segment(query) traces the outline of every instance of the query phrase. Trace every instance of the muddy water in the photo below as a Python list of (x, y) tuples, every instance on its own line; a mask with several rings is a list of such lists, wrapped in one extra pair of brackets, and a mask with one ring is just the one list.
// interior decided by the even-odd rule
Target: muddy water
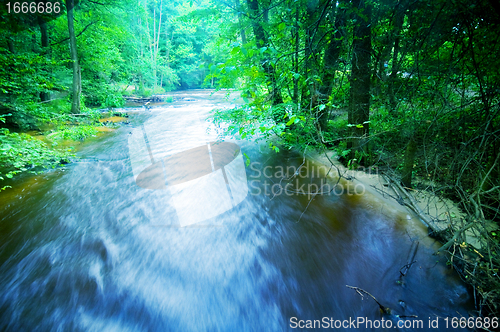
[[(130, 139), (143, 127), (153, 156), (159, 151), (167, 153), (189, 149), (195, 141), (211, 142), (214, 137), (205, 120), (210, 108), (230, 105), (219, 96), (197, 91), (185, 95), (191, 101), (155, 106), (148, 112), (136, 109), (129, 119), (130, 123), (83, 147), (78, 152), (83, 159), (64, 170), (31, 177), (0, 196), (0, 331), (286, 331), (310, 324), (334, 324), (337, 319), (347, 328), (349, 320), (366, 319), (377, 325), (380, 319), (391, 322), (392, 328), (376, 328), (365, 323), (357, 326), (357, 330), (427, 331), (445, 330), (445, 318), (465, 316), (472, 309), (470, 295), (455, 274), (447, 268), (442, 258), (430, 255), (437, 245), (427, 238), (421, 226), (400, 213), (392, 213), (369, 195), (352, 195), (346, 191), (335, 191), (329, 195), (316, 196), (312, 202), (306, 192), (312, 183), (322, 185), (324, 170), (317, 164), (308, 163), (296, 177), (290, 177), (302, 162), (302, 157), (292, 153), (277, 154), (251, 142), (234, 141), (252, 160), (246, 168), (248, 194), (241, 202), (221, 213), (200, 222), (181, 227), (181, 207), (176, 205), (176, 193), (169, 188), (162, 190), (143, 189), (136, 184), (134, 154)], [(370, 293), (383, 305), (392, 309), (392, 315), (382, 315), (376, 302), (367, 295), (363, 297), (345, 285), (361, 288)], [(175, 126), (186, 128), (190, 135), (170, 136), (154, 147), (155, 137), (169, 130), (178, 130)], [(215, 202), (229, 188), (229, 184), (209, 193)], [(429, 328), (429, 321), (437, 318), (439, 329)], [(404, 277), (399, 272), (409, 262), (413, 262)], [(422, 320), (423, 329), (412, 325)], [(193, 208), (191, 213), (199, 214), (201, 209)], [(396, 315), (417, 317), (400, 319)], [(215, 208), (208, 203), (206, 212)]]

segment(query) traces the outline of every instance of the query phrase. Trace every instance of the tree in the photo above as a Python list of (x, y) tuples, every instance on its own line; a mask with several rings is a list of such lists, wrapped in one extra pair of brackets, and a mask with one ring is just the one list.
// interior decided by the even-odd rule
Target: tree
[(366, 0), (356, 0), (354, 3), (353, 21), (355, 22), (352, 46), (350, 89), (350, 97), (348, 119), (352, 134), (356, 138), (352, 138), (348, 146), (352, 150), (351, 155), (351, 159), (357, 158), (359, 163), (363, 164), (367, 164), (368, 150), (367, 146), (369, 131), (369, 124), (371, 73), (370, 67), (371, 55), (371, 4)]
[[(339, 1), (336, 7), (332, 6), (330, 15), (329, 16), (331, 21), (333, 33), (330, 36), (327, 47), (324, 54), (321, 84), (319, 88), (319, 94), (322, 103), (327, 104), (332, 93), (334, 85), (335, 73), (339, 68), (339, 60), (342, 50), (342, 46), (346, 39), (346, 12), (347, 10), (345, 1)], [(329, 119), (328, 115), (330, 111), (331, 107), (327, 106), (320, 110), (318, 115), (320, 127), (322, 131), (327, 131), (327, 123)]]
[[(49, 35), (47, 27), (47, 24), (44, 18), (38, 15), (37, 20), (38, 18), (38, 23), (40, 30), (41, 40), (42, 52), (46, 52), (48, 57), (48, 53), (50, 53)], [(49, 99), (49, 93), (46, 91), (41, 91), (40, 93), (40, 97), (41, 101), (48, 101)]]
[(78, 60), (77, 45), (75, 33), (74, 22), (74, 6), (75, 8), (74, 0), (66, 0), (67, 16), (69, 39), (70, 51), (72, 63), (73, 73), (72, 98), (72, 103), (71, 112), (75, 114), (80, 112), (81, 93), (82, 89), (81, 80), (81, 71)]
[[(250, 16), (252, 20), (252, 25), (257, 47), (264, 51), (270, 46), (269, 41), (263, 26), (262, 20), (267, 23), (268, 19), (268, 9), (265, 8), (261, 13), (258, 0), (247, 0), (248, 7)], [(269, 81), (270, 88), (270, 95), (273, 105), (277, 105), (283, 103), (283, 99), (281, 93), (280, 88), (277, 84), (274, 66), (270, 57), (266, 56), (262, 61), (262, 66)]]
[(390, 35), (390, 41), (389, 45), (393, 45), (393, 50), (391, 72), (389, 76), (388, 91), (390, 110), (393, 115), (395, 115), (395, 111), (397, 104), (395, 93), (395, 86), (397, 82), (397, 75), (399, 71), (402, 59), (399, 59), (401, 48), (401, 32), (407, 8), (406, 0), (399, 0), (394, 10), (393, 28)]

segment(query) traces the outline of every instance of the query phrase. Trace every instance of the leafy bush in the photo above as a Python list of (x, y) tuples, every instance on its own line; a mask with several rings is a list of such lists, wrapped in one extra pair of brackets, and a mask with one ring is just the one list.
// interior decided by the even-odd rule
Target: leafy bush
[(152, 94), (165, 94), (165, 89), (160, 86), (155, 86), (157, 87), (153, 88), (152, 92), (154, 93)]
[(132, 96), (134, 94), (134, 90), (123, 90), (121, 93), (122, 96)]
[(142, 97), (148, 98), (146, 97), (151, 97), (153, 93), (152, 89), (147, 88), (146, 87), (142, 93)]
[(74, 140), (72, 141), (80, 140), (84, 140), (85, 138), (95, 136), (98, 132), (95, 126), (89, 125), (82, 125), (78, 126), (72, 127), (67, 128), (62, 126), (59, 131), (55, 133), (49, 135), (51, 139), (56, 141), (61, 140)]
[[(49, 148), (45, 143), (26, 134), (11, 133), (6, 129), (0, 129), (0, 164), (3, 168), (0, 172), (0, 180), (4, 180), (4, 178), (11, 178), (15, 175), (27, 171), (36, 167), (55, 167), (59, 164), (68, 162), (70, 155), (69, 151), (60, 151)], [(1, 190), (5, 189), (6, 187), (0, 189)]]
[(107, 94), (104, 104), (104, 106), (109, 107), (121, 107), (124, 105), (125, 101), (121, 94), (117, 91), (113, 91)]
[(90, 106), (118, 107), (122, 107), (125, 102), (120, 91), (113, 89), (113, 87), (101, 81), (92, 82), (85, 80), (83, 86), (83, 91), (84, 101), (85, 105)]

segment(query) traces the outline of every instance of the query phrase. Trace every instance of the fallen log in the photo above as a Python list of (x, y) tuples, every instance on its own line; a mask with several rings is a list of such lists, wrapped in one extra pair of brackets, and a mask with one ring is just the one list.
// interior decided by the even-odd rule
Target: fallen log
[(169, 96), (165, 95), (154, 95), (150, 97), (140, 97), (124, 96), (124, 99), (131, 102), (141, 103), (152, 102), (164, 102), (167, 98)]

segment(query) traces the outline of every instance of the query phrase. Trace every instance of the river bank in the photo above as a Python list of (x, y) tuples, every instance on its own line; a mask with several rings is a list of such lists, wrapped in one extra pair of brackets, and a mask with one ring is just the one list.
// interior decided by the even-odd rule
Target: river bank
[(424, 241), (435, 250), (434, 255), (445, 253), (448, 258), (448, 265), (458, 273), (463, 281), (471, 288), (474, 298), (478, 315), (497, 317), (499, 312), (500, 294), (500, 280), (498, 276), (498, 269), (487, 267), (497, 265), (499, 256), (494, 250), (495, 246), (484, 232), (499, 232), (496, 224), (492, 222), (469, 224), (465, 221), (472, 219), (460, 208), (459, 204), (430, 191), (426, 190), (403, 188), (398, 179), (398, 175), (387, 170), (382, 171), (377, 168), (366, 168), (350, 169), (337, 160), (334, 150), (323, 153), (308, 153), (307, 158), (326, 167), (333, 167), (331, 174), (336, 182), (338, 181), (355, 192), (362, 188), (365, 198), (372, 202), (374, 206), (380, 206), (379, 212), (390, 218), (406, 218), (413, 229), (420, 229), (419, 239)]
[[(270, 174), (269, 169), (278, 171), (285, 166), (298, 167), (303, 159), (293, 153), (275, 153), (262, 144), (246, 140), (234, 140), (252, 161), (246, 170), (249, 188), (248, 196), (239, 204), (199, 226), (180, 227), (172, 190), (147, 190), (136, 185), (130, 160), (129, 138), (134, 129), (140, 129), (145, 122), (152, 142), (156, 135), (173, 129), (198, 128), (187, 133), (204, 142), (210, 125), (206, 120), (212, 107), (227, 107), (226, 100), (210, 101), (199, 95), (196, 101), (151, 108), (151, 112), (139, 111), (129, 117), (130, 124), (81, 145), (78, 154), (81, 160), (59, 172), (47, 173), (9, 197), (9, 204), (0, 206), (0, 279), (0, 329), (78, 330), (189, 331), (211, 330), (230, 331), (293, 331), (293, 317), (303, 320), (330, 317), (336, 321), (363, 317), (375, 321), (384, 317), (373, 300), (365, 299), (345, 285), (363, 288), (392, 310), (391, 320), (408, 324), (418, 320), (426, 323), (440, 316), (440, 330), (446, 330), (442, 317), (465, 317), (473, 308), (469, 294), (457, 276), (446, 268), (444, 257), (433, 258), (431, 249), (415, 236), (423, 232), (418, 222), (410, 227), (405, 213), (395, 218), (366, 195), (318, 196), (311, 204), (305, 195), (268, 195), (265, 190), (280, 180), (279, 174)], [(175, 146), (165, 141), (165, 148), (188, 149), (191, 143), (177, 136)], [(213, 195), (219, 197), (225, 188), (213, 188)], [(403, 267), (416, 260), (407, 272)], [(414, 249), (418, 240), (421, 244), (418, 250)]]

